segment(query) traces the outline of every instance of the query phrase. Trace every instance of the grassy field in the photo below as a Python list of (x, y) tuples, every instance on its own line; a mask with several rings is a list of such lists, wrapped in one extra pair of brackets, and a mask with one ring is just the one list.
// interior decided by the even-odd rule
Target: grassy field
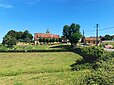
[(70, 65), (71, 65), (77, 61), (75, 60), (79, 60), (83, 58), (79, 55), (71, 52), (65, 52), (57, 53), (53, 52), (55, 53), (0, 53), (0, 85), (69, 85), (69, 84), (73, 85), (73, 80), (75, 80), (75, 78), (79, 78), (80, 77), (87, 72), (86, 70), (73, 72), (71, 69)]
[(16, 50), (64, 50), (65, 49), (64, 46), (68, 46), (69, 45), (59, 44), (57, 45), (32, 45), (18, 46), (14, 46), (13, 49)]
[(113, 45), (114, 47), (114, 42), (103, 42), (104, 45), (107, 44)]
[(47, 45), (41, 45), (43, 46), (37, 45), (27, 45), (25, 46), (14, 46), (14, 49), (17, 50), (48, 50), (49, 48), (49, 46)]

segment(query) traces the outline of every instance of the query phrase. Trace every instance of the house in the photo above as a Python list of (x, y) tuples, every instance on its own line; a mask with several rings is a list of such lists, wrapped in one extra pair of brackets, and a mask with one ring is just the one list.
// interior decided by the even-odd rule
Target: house
[[(96, 37), (88, 37), (90, 38), (85, 38), (85, 41), (83, 41), (87, 44), (96, 45), (97, 41), (96, 42)], [(98, 38), (98, 46), (101, 42), (101, 38)]]
[(47, 38), (50, 39), (54, 39), (52, 38), (57, 39), (61, 38), (60, 37), (59, 35), (55, 34), (50, 34), (50, 33), (47, 29), (46, 33), (35, 33), (34, 36), (34, 41), (35, 45), (40, 44), (39, 40), (40, 38), (47, 39)]

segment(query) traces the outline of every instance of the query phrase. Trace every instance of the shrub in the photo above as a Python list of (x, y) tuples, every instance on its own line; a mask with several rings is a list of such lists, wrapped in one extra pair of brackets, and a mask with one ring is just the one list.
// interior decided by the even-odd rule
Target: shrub
[(82, 76), (80, 80), (81, 81), (76, 82), (76, 84), (83, 85), (114, 85), (114, 52), (110, 53), (111, 52), (102, 51), (104, 50), (97, 48), (99, 49), (95, 48), (93, 49), (95, 50), (93, 50), (89, 48), (85, 49), (84, 47), (83, 52), (87, 53), (86, 54), (86, 55), (90, 55), (92, 56), (94, 55), (91, 53), (98, 52), (98, 54), (95, 54), (94, 57), (98, 58), (95, 60), (95, 61), (88, 64), (88, 63), (83, 64), (75, 65), (75, 70), (90, 69), (91, 72), (85, 76)]
[(86, 83), (86, 85), (93, 85), (91, 84), (100, 85), (114, 85), (114, 73), (113, 75), (114, 71), (114, 68), (113, 70), (114, 66), (114, 59), (110, 59), (107, 61), (102, 61), (102, 63), (99, 62), (100, 67), (96, 70), (93, 70), (91, 75), (87, 75), (84, 79), (83, 83)]
[(106, 78), (102, 78), (104, 77), (96, 73), (95, 75), (95, 73), (93, 74), (86, 76), (84, 80), (83, 79), (83, 84), (90, 85), (110, 85), (106, 83), (108, 82), (104, 79)]
[(97, 58), (102, 56), (105, 52), (102, 48), (97, 47), (93, 46), (94, 47), (86, 47), (82, 48), (82, 51), (83, 55), (89, 56)]
[(7, 50), (7, 47), (2, 45), (1, 43), (0, 45), (0, 50)]
[(72, 70), (76, 70), (77, 72), (77, 70), (90, 69), (96, 69), (98, 66), (95, 62), (99, 60), (101, 59), (99, 58), (103, 59), (104, 58), (105, 59), (107, 57), (102, 57), (108, 53), (106, 52), (101, 48), (97, 47), (85, 47), (76, 49), (74, 50), (79, 50), (77, 52), (84, 58), (80, 61), (77, 61), (75, 64), (71, 65), (72, 69)]
[(72, 70), (76, 70), (77, 71), (85, 69), (92, 69), (92, 64), (88, 63), (84, 63), (86, 64), (78, 64), (73, 66)]

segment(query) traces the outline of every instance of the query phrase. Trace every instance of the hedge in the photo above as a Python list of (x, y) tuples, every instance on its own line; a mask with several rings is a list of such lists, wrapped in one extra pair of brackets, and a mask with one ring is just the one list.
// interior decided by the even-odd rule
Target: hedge
[(0, 53), (22, 53), (35, 52), (67, 52), (71, 51), (67, 49), (65, 50), (0, 50)]

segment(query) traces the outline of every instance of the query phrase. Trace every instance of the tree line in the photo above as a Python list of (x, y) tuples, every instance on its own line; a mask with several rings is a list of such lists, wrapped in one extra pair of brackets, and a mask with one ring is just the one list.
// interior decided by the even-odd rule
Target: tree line
[(100, 36), (101, 40), (104, 40), (102, 41), (107, 40), (114, 40), (114, 35), (105, 34), (107, 35), (103, 36)]
[(18, 32), (14, 30), (10, 30), (3, 38), (2, 44), (6, 46), (11, 47), (14, 45), (16, 45), (17, 42), (25, 42), (29, 43), (32, 42), (33, 38), (32, 34), (28, 32), (30, 31), (26, 30), (24, 32), (20, 31)]
[[(10, 30), (3, 38), (2, 44), (6, 46), (11, 47), (14, 45), (16, 45), (17, 42), (25, 42), (29, 43), (33, 41), (33, 37), (31, 33), (30, 34), (28, 30), (23, 31), (25, 32), (19, 31), (19, 32), (14, 30)], [(82, 36), (80, 32), (80, 25), (78, 24), (73, 23), (70, 25), (64, 25), (63, 30), (63, 35), (65, 39), (68, 39), (72, 46), (75, 46), (78, 42), (79, 40)], [(39, 42), (42, 43), (43, 42), (44, 43), (61, 42), (62, 41), (61, 37), (60, 39), (50, 38), (52, 39), (48, 38), (39, 38)]]
[(57, 39), (53, 38), (44, 38), (40, 37), (39, 39), (39, 43), (41, 44), (44, 43), (42, 44), (48, 43), (46, 44), (57, 42), (61, 42), (63, 40), (60, 38)]

